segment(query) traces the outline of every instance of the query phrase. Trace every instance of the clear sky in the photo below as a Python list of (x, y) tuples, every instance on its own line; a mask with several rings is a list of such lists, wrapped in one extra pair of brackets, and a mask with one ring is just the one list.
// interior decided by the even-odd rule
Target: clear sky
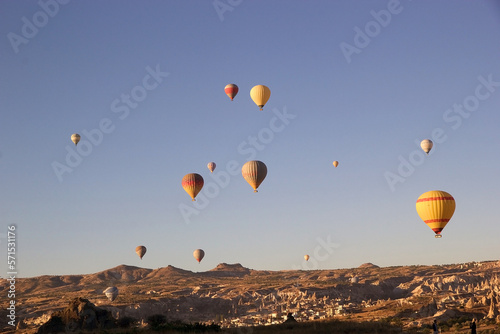
[[(261, 1), (239, 0), (193, 1), (16, 1), (0, 1), (0, 254), (6, 259), (8, 226), (16, 225), (16, 267), (19, 276), (93, 273), (122, 264), (154, 268), (170, 265), (193, 271), (206, 271), (223, 262), (270, 270), (352, 268), (369, 261), (381, 266), (453, 263), (499, 259), (500, 176), (500, 5), (494, 1)], [(417, 214), (414, 203), (422, 193), (441, 189), (455, 196), (457, 209), (438, 240)], [(241, 165), (253, 158), (265, 162), (269, 173), (256, 194), (241, 176)], [(205, 186), (195, 203), (181, 187), (182, 176), (195, 171), (205, 178)], [(248, 94), (259, 83), (271, 88), (271, 97), (261, 113)], [(228, 83), (237, 83), (240, 91), (232, 103), (223, 90)], [(418, 143), (427, 137), (435, 142), (431, 154), (425, 156)], [(199, 247), (207, 254), (199, 265), (191, 254)], [(142, 262), (133, 250), (143, 244), (148, 250)], [(72, 132), (83, 136), (76, 149), (70, 140)], [(212, 160), (218, 165), (212, 175), (205, 165)], [(0, 273), (4, 278), (8, 270), (6, 261)], [(303, 259), (304, 253), (312, 256), (307, 264)]]

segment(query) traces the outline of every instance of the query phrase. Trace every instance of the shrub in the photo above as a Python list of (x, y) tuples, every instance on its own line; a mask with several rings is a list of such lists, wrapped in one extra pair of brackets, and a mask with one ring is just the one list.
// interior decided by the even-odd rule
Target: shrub
[(134, 318), (127, 316), (120, 318), (116, 321), (116, 324), (121, 328), (128, 328), (132, 326), (133, 324), (137, 322), (138, 321)]
[(165, 324), (166, 322), (166, 316), (165, 316), (161, 314), (154, 314), (156, 315), (152, 315), (147, 318), (147, 321), (150, 327), (154, 329), (159, 329), (161, 325)]

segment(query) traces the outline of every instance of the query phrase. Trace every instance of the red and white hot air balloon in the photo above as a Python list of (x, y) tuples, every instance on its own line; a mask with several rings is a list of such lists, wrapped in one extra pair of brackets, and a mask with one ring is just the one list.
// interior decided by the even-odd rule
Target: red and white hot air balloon
[(232, 102), (233, 100), (233, 99), (237, 94), (239, 90), (238, 86), (235, 84), (229, 84), (225, 86), (225, 92), (229, 97), (231, 100)]

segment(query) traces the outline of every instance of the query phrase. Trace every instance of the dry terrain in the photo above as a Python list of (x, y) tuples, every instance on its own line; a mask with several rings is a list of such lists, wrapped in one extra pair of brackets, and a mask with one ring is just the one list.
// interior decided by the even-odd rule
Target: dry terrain
[[(110, 311), (115, 319), (130, 317), (137, 319), (142, 326), (146, 326), (147, 318), (152, 315), (163, 314), (170, 321), (178, 320), (187, 323), (215, 323), (227, 328), (270, 325), (282, 323), (289, 312), (299, 322), (339, 319), (359, 322), (368, 321), (386, 321), (407, 331), (413, 328), (423, 328), (435, 318), (446, 328), (452, 319), (460, 319), (462, 324), (449, 329), (459, 333), (464, 324), (475, 316), (479, 321), (479, 329), (494, 328), (499, 320), (500, 297), (499, 284), (500, 263), (495, 261), (433, 266), (405, 266), (380, 268), (372, 264), (365, 264), (357, 268), (332, 270), (314, 270), (266, 271), (249, 269), (237, 264), (221, 264), (209, 271), (196, 273), (170, 266), (154, 270), (124, 265), (93, 274), (81, 275), (46, 276), (17, 279), (16, 284), (16, 314), (17, 332), (35, 333), (38, 327), (47, 321), (53, 312), (65, 309), (70, 301), (78, 297), (87, 299), (96, 306)], [(111, 303), (102, 292), (109, 286), (117, 286), (120, 295)], [(7, 319), (7, 298), (2, 298), (0, 314), (3, 319)], [(0, 285), (1, 295), (6, 295), (9, 288), (8, 282), (2, 278)], [(3, 333), (12, 328), (2, 323)]]

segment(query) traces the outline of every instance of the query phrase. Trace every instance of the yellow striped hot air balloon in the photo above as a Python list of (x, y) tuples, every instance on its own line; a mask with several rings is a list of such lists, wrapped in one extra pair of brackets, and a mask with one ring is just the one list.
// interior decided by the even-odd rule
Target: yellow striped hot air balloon
[(191, 173), (185, 175), (182, 180), (182, 186), (187, 193), (191, 196), (193, 202), (194, 200), (195, 202), (195, 198), (199, 192), (200, 192), (203, 187), (204, 183), (203, 177), (200, 175), (196, 173)]
[(252, 99), (257, 105), (260, 109), (260, 111), (262, 111), (265, 104), (266, 104), (270, 97), (271, 93), (270, 89), (266, 86), (262, 85), (257, 85), (252, 88), (250, 92), (250, 95)]
[(257, 192), (257, 189), (262, 182), (265, 178), (267, 174), (267, 167), (263, 162), (254, 160), (253, 161), (249, 161), (244, 164), (242, 168), (242, 175), (245, 180), (251, 185), (255, 192)]
[(416, 209), (418, 214), (423, 221), (436, 233), (435, 237), (440, 238), (441, 237), (440, 233), (444, 228), (452, 217), (455, 210), (455, 199), (448, 193), (443, 191), (433, 190), (435, 191), (430, 191), (423, 194), (419, 197), (416, 203)]

